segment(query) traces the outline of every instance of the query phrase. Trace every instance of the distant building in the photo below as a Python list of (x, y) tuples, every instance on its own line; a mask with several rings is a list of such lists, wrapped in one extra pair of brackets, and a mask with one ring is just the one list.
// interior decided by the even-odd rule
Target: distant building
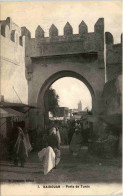
[(78, 104), (78, 111), (82, 111), (82, 105), (81, 100)]
[(69, 108), (67, 107), (57, 107), (57, 111), (56, 112), (55, 117), (67, 117), (69, 114)]
[(78, 112), (78, 109), (72, 109), (72, 113), (77, 112)]
[(72, 119), (76, 119), (75, 120), (83, 118), (86, 114), (87, 116), (87, 112), (85, 111), (81, 111), (79, 112), (73, 112), (72, 115)]

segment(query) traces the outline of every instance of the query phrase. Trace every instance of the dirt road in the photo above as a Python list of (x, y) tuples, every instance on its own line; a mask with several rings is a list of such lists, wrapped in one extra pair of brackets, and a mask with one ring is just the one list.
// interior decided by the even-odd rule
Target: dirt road
[(62, 148), (62, 154), (61, 161), (58, 166), (57, 169), (53, 169), (48, 175), (44, 176), (43, 173), (43, 169), (36, 152), (31, 152), (28, 160), (24, 168), (19, 167), (15, 167), (12, 162), (2, 161), (1, 160), (0, 167), (1, 171), (0, 180), (6, 182), (26, 182), (47, 183), (62, 183), (66, 182), (73, 183), (110, 183), (121, 183), (121, 174), (122, 170), (121, 165), (121, 160), (120, 158), (108, 159), (103, 159), (92, 156), (82, 150), (81, 152), (81, 156), (76, 158), (72, 156), (69, 152), (69, 151), (68, 147), (64, 146)]

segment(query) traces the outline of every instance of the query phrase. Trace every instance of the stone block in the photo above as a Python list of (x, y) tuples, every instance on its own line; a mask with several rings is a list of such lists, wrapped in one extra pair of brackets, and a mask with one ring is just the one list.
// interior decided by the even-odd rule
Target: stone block
[(20, 39), (17, 31), (16, 30), (12, 30), (11, 33), (11, 40), (17, 44), (20, 44)]
[(44, 30), (40, 27), (42, 26), (38, 26), (35, 32), (35, 38), (43, 38), (44, 36)]
[(8, 25), (3, 22), (1, 25), (1, 35), (2, 35), (7, 38), (10, 38), (10, 30)]
[(49, 36), (52, 37), (58, 36), (58, 31), (57, 27), (53, 24), (52, 24), (49, 30)]
[(22, 37), (21, 35), (19, 38), (19, 43), (22, 47), (23, 46)]
[(99, 18), (94, 27), (95, 37), (95, 44), (98, 51), (100, 51), (104, 50), (104, 19), (103, 18)]
[(106, 32), (105, 35), (105, 42), (108, 46), (108, 44), (113, 44), (114, 42), (113, 36), (110, 32)]
[(104, 18), (99, 18), (96, 23), (94, 27), (95, 34), (96, 33), (104, 33)]
[(83, 21), (82, 21), (79, 26), (79, 35), (87, 34), (88, 32), (88, 28), (85, 22)]
[(23, 36), (23, 35), (29, 38), (30, 39), (31, 38), (31, 34), (29, 30), (25, 27), (21, 27), (21, 36)]
[(11, 29), (12, 25), (12, 19), (9, 17), (6, 18), (6, 23), (7, 23), (10, 29)]
[(14, 43), (15, 41), (15, 30), (12, 30), (11, 33), (11, 39)]
[(67, 22), (64, 28), (64, 34), (65, 36), (69, 36), (73, 34), (73, 29), (69, 22)]
[(10, 32), (12, 28), (12, 19), (9, 17), (7, 17), (7, 19), (2, 21), (1, 24), (1, 35), (2, 35), (7, 38), (10, 38)]

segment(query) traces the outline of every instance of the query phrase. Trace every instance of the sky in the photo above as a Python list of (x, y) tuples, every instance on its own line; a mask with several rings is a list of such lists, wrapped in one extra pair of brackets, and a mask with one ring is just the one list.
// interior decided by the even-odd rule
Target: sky
[[(105, 32), (108, 31), (112, 33), (114, 37), (114, 43), (119, 43), (122, 30), (122, 1), (107, 1), (109, 0), (103, 1), (89, 1), (84, 1), (45, 1), (19, 2), (0, 2), (1, 6), (1, 20), (5, 19), (10, 16), (14, 22), (19, 26), (26, 26), (30, 31), (33, 38), (35, 35), (35, 31), (38, 25), (39, 25), (44, 29), (46, 38), (49, 34), (49, 29), (52, 24), (55, 24), (59, 31), (59, 35), (63, 35), (63, 29), (67, 21), (72, 25), (74, 34), (78, 34), (78, 27), (82, 20), (84, 20), (88, 27), (89, 32), (94, 32), (94, 25), (98, 19), (98, 18), (103, 17), (105, 21)], [(81, 99), (83, 106), (83, 110), (87, 106), (91, 107), (91, 98), (90, 94), (88, 90), (82, 82), (73, 78), (62, 78), (54, 83), (53, 86), (58, 94), (60, 98), (60, 106), (66, 106), (72, 108), (77, 108), (77, 104)]]
[[(88, 109), (91, 109), (92, 107), (92, 100), (91, 95), (88, 89), (85, 84), (80, 81), (80, 80), (70, 77), (65, 77), (56, 81), (51, 87), (55, 89), (56, 89), (56, 91), (60, 97), (60, 101), (59, 105), (61, 106), (68, 107), (71, 109), (75, 109), (79, 107), (78, 106), (79, 101), (83, 102), (82, 103), (82, 110), (84, 110), (88, 105)], [(68, 85), (63, 86), (64, 82)]]
[(71, 1), (73, 2), (67, 1), (41, 1), (15, 2), (1, 2), (1, 20), (4, 19), (9, 16), (13, 18), (11, 19), (19, 26), (26, 26), (31, 32), (33, 38), (35, 34), (35, 30), (39, 24), (45, 31), (45, 35), (48, 36), (48, 31), (51, 25), (54, 23), (59, 30), (59, 34), (62, 35), (63, 33), (63, 29), (67, 21), (72, 25), (73, 29), (73, 33), (78, 33), (78, 27), (83, 19), (88, 26), (88, 31), (93, 33), (94, 29), (94, 25), (98, 19), (98, 18), (103, 17), (105, 20), (105, 31), (109, 31), (110, 32), (114, 35), (114, 39), (115, 43), (119, 42), (122, 29), (122, 16), (121, 18), (122, 12), (122, 2), (121, 0), (113, 1), (90, 1), (84, 0), (86, 1)]

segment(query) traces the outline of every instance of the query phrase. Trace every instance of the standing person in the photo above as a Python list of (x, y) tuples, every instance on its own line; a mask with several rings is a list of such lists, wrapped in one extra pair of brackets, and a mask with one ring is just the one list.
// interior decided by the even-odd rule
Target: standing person
[(81, 133), (80, 126), (77, 125), (76, 129), (75, 127), (75, 132), (74, 133), (69, 147), (70, 151), (71, 153), (72, 151), (73, 156), (75, 156), (79, 155), (79, 152), (81, 148), (82, 144), (83, 140), (82, 142), (82, 137)]
[(75, 131), (75, 121), (73, 119), (72, 122), (71, 120), (69, 124), (68, 135), (68, 144), (70, 145), (73, 135)]
[(19, 161), (21, 163), (21, 167), (24, 167), (24, 163), (25, 163), (28, 156), (27, 145), (25, 136), (21, 127), (18, 127), (18, 137), (14, 147), (15, 155), (14, 164), (17, 165), (18, 165)]
[(84, 145), (88, 145), (89, 133), (89, 123), (86, 116), (85, 116), (82, 121), (82, 127), (83, 127), (82, 131), (84, 143)]
[(47, 139), (48, 146), (52, 147), (53, 151), (54, 150), (56, 158), (55, 156), (55, 169), (56, 167), (60, 161), (60, 153), (61, 155), (60, 150), (60, 142), (58, 137), (56, 133), (57, 133), (56, 129), (57, 128), (53, 127), (49, 130), (49, 135)]
[(47, 147), (43, 148), (38, 154), (39, 159), (43, 164), (44, 175), (47, 175), (51, 170), (57, 166), (60, 160), (60, 147), (59, 140), (56, 134), (56, 129), (57, 128), (53, 127), (49, 130), (49, 136), (47, 138)]
[(30, 152), (32, 151), (32, 147), (30, 141), (29, 135), (27, 130), (25, 130), (25, 135), (26, 141), (27, 151)]
[(54, 126), (56, 129), (56, 134), (58, 138), (59, 142), (60, 145), (61, 143), (61, 138), (59, 128), (58, 123), (59, 122), (55, 121), (55, 125)]
[(39, 160), (42, 162), (43, 166), (44, 175), (47, 175), (55, 166), (55, 154), (53, 150), (49, 145), (48, 147), (44, 148), (39, 152), (38, 153)]

